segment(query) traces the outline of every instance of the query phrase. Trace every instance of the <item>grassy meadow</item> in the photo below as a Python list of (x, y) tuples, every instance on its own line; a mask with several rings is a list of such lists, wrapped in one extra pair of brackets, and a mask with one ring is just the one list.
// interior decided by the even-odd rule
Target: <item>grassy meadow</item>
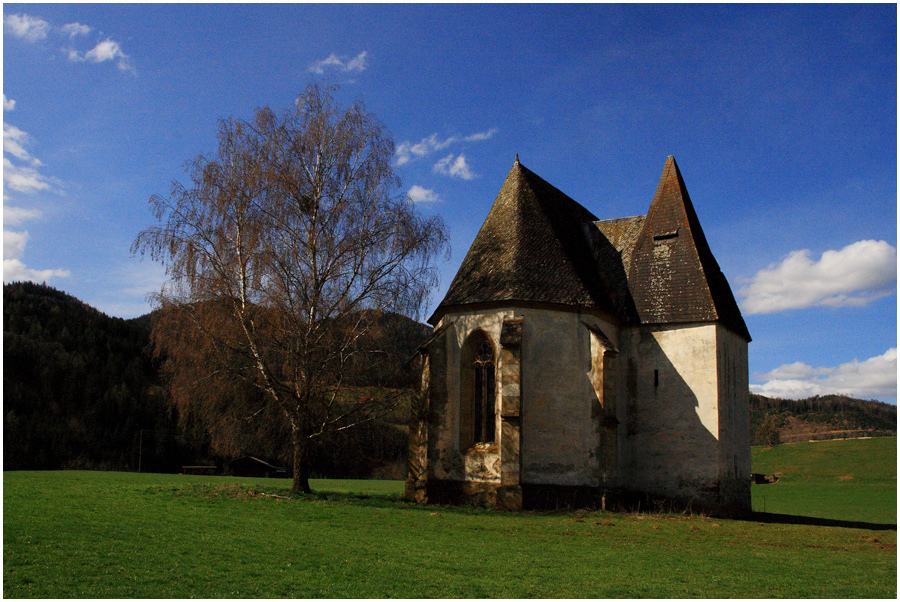
[(860, 525), (772, 523), (762, 515), (741, 521), (672, 514), (624, 514), (597, 512), (511, 513), (463, 507), (418, 506), (399, 501), (403, 483), (393, 481), (313, 481), (316, 495), (289, 496), (288, 481), (176, 475), (88, 472), (4, 472), (3, 597), (80, 598), (288, 597), (301, 598), (483, 598), (737, 597), (746, 598), (895, 598), (897, 593), (896, 520), (896, 438), (754, 448), (755, 472), (783, 473), (779, 483), (754, 487), (754, 508), (769, 513), (859, 521)]

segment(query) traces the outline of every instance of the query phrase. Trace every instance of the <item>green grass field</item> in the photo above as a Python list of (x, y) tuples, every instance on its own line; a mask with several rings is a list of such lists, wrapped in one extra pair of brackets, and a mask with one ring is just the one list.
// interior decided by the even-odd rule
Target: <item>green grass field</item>
[(779, 476), (777, 484), (753, 486), (753, 510), (771, 513), (786, 514), (841, 520), (897, 524), (897, 438), (886, 438), (814, 442), (781, 445), (773, 448), (752, 447), (753, 472)]
[[(384, 481), (317, 481), (315, 496), (288, 498), (286, 481), (175, 475), (86, 472), (4, 472), (4, 596), (18, 598), (322, 597), (333, 598), (410, 597), (607, 598), (611, 597), (896, 598), (897, 589), (896, 529), (860, 528), (713, 519), (701, 516), (589, 512), (521, 513), (415, 505), (398, 501), (403, 483)], [(851, 473), (836, 468), (837, 461), (885, 467), (887, 460), (861, 461), (891, 451), (894, 473), (880, 480), (872, 475), (882, 469), (867, 468), (838, 483), (867, 485), (854, 494), (833, 488), (856, 509), (855, 521), (896, 523), (896, 441), (888, 445), (880, 440), (845, 455), (835, 441), (837, 460), (826, 460), (814, 471), (801, 456), (817, 453), (795, 445), (753, 452), (785, 475), (779, 483), (754, 487), (754, 504), (758, 504), (759, 487), (766, 487), (767, 512), (775, 512), (775, 487), (787, 490), (778, 501), (785, 514), (808, 515), (803, 506), (832, 474), (812, 478), (812, 472)], [(817, 508), (836, 509), (842, 502), (820, 503)], [(893, 498), (893, 508), (880, 507)]]

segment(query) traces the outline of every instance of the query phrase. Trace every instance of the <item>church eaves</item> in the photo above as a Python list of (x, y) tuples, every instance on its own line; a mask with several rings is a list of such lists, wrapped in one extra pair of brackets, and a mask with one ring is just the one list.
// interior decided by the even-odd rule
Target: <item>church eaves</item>
[(732, 292), (707, 243), (674, 157), (669, 156), (649, 210), (630, 256), (628, 281), (641, 324), (667, 324), (717, 321), (747, 340), (751, 339)]
[(429, 321), (435, 324), (449, 308), (468, 305), (516, 301), (593, 308), (615, 315), (614, 302), (594, 259), (583, 225), (598, 220), (589, 211), (522, 165), (517, 158), (483, 224), (440, 305)]

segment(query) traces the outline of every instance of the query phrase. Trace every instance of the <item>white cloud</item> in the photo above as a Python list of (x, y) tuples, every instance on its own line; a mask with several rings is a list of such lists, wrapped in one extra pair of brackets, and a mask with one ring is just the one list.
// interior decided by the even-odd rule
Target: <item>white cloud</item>
[(109, 61), (115, 61), (118, 69), (124, 72), (130, 72), (134, 73), (135, 71), (130, 61), (130, 57), (123, 52), (119, 44), (111, 39), (107, 38), (96, 45), (95, 47), (83, 54), (73, 49), (68, 50), (69, 61), (80, 62), (88, 61), (96, 63), (101, 63)]
[(896, 289), (897, 267), (897, 250), (885, 241), (865, 240), (851, 244), (838, 251), (831, 250), (824, 252), (818, 261), (813, 261), (809, 250), (792, 251), (780, 264), (771, 266), (758, 272), (738, 294), (744, 298), (742, 307), (749, 314), (760, 314), (818, 306), (838, 307), (863, 306), (874, 300), (894, 293)]
[(63, 278), (71, 276), (68, 270), (36, 270), (28, 268), (21, 260), (26, 245), (29, 239), (29, 232), (16, 232), (3, 230), (3, 282), (26, 281), (42, 282), (59, 277)]
[(395, 151), (396, 161), (398, 166), (405, 164), (414, 158), (420, 158), (439, 150), (441, 150), (458, 141), (456, 137), (450, 137), (441, 141), (437, 136), (437, 134), (433, 134), (416, 143), (405, 141), (398, 145)]
[(461, 154), (457, 156), (450, 154), (438, 161), (433, 167), (433, 172), (454, 177), (458, 177), (465, 180), (470, 180), (475, 178), (466, 162), (465, 156)]
[(3, 127), (3, 151), (22, 161), (26, 162), (36, 167), (43, 165), (39, 160), (33, 157), (25, 150), (24, 145), (30, 141), (30, 136), (25, 132), (14, 126), (4, 122)]
[(332, 52), (326, 59), (314, 62), (309, 68), (309, 71), (319, 74), (323, 74), (326, 68), (332, 69), (336, 69), (343, 72), (363, 72), (367, 67), (367, 51), (362, 51), (355, 57), (349, 60), (345, 57), (340, 57)]
[(28, 231), (18, 232), (3, 230), (3, 258), (17, 259), (21, 258), (29, 237)]
[(40, 270), (36, 270), (29, 268), (18, 259), (3, 259), (3, 282), (24, 281), (45, 282), (54, 278), (67, 278), (72, 274), (67, 270), (58, 270), (54, 269)]
[(3, 159), (3, 181), (6, 189), (8, 189), (29, 194), (44, 190), (51, 190), (50, 180), (38, 172), (35, 168), (31, 167), (15, 165), (5, 156)]
[(840, 365), (835, 368), (817, 368), (798, 362), (782, 366), (766, 374), (760, 375), (756, 379), (766, 381), (762, 384), (750, 384), (750, 390), (755, 393), (772, 397), (799, 399), (816, 395), (841, 394), (864, 399), (891, 399), (897, 396), (897, 348), (890, 348), (884, 354), (861, 361), (856, 360)]
[(454, 144), (468, 142), (478, 142), (490, 139), (497, 132), (499, 128), (492, 128), (484, 132), (479, 132), (463, 137), (451, 136), (441, 140), (437, 134), (432, 134), (415, 143), (408, 141), (401, 142), (395, 149), (396, 166), (401, 166), (415, 159), (421, 158), (446, 148)]
[[(41, 217), (41, 212), (7, 205), (7, 192), (11, 190), (28, 194), (51, 189), (51, 179), (40, 174), (36, 168), (43, 164), (28, 152), (25, 147), (31, 140), (27, 133), (12, 125), (4, 123), (3, 134), (4, 143), (3, 148), (4, 209), (3, 214), (4, 223), (8, 225), (17, 225), (24, 221)], [(30, 237), (28, 231), (19, 231), (3, 230), (3, 277), (5, 282), (27, 280), (42, 282), (52, 278), (69, 276), (68, 270), (36, 270), (28, 268), (21, 260)], [(4, 95), (4, 106), (8, 103)]]
[[(4, 30), (15, 37), (31, 42), (46, 39), (51, 30), (57, 38), (64, 36), (72, 40), (80, 36), (84, 36), (93, 31), (92, 27), (76, 22), (66, 24), (60, 27), (51, 27), (50, 23), (42, 19), (22, 14), (4, 16)], [(107, 37), (98, 43), (91, 49), (85, 52), (80, 51), (70, 46), (61, 49), (72, 62), (88, 62), (100, 63), (114, 61), (119, 70), (125, 72), (136, 73), (129, 56), (123, 52), (119, 43)], [(362, 57), (358, 57), (353, 61), (364, 62), (364, 52)], [(11, 110), (12, 106), (7, 109), (7, 102), (4, 97), (4, 110)]]
[(468, 142), (476, 142), (485, 140), (490, 139), (493, 135), (499, 131), (499, 129), (495, 127), (490, 129), (486, 132), (476, 133), (465, 137), (464, 140)]
[(42, 19), (23, 14), (16, 14), (4, 16), (4, 29), (14, 37), (30, 42), (34, 42), (46, 38), (50, 27), (49, 23)]
[(439, 195), (432, 190), (423, 187), (418, 185), (413, 185), (408, 192), (409, 199), (414, 203), (440, 202)]
[(89, 26), (76, 22), (64, 25), (60, 28), (61, 32), (67, 35), (71, 38), (81, 35), (87, 35), (93, 29)]
[(8, 206), (4, 205), (3, 210), (3, 223), (7, 225), (19, 225), (25, 221), (40, 218), (42, 215), (40, 211)]
[(10, 111), (14, 110), (16, 102), (15, 100), (9, 100), (3, 93), (3, 111)]

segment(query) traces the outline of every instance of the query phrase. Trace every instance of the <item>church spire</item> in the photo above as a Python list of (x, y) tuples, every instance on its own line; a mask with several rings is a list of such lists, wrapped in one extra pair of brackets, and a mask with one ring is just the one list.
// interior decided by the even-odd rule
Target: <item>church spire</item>
[(632, 256), (629, 283), (642, 323), (677, 323), (718, 321), (750, 341), (750, 336), (736, 303), (733, 294), (710, 249), (674, 157), (669, 155)]

